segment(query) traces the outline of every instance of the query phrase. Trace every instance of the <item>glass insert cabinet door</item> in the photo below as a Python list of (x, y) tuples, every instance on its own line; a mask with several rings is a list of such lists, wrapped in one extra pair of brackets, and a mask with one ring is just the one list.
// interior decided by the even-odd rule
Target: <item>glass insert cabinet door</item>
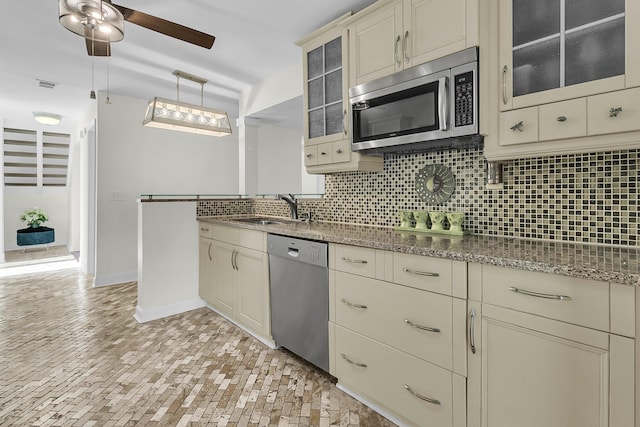
[(309, 139), (335, 134), (342, 133), (344, 129), (343, 122), (343, 95), (342, 44), (342, 36), (331, 41), (308, 52), (307, 57), (307, 78)]
[[(510, 55), (511, 70), (506, 64), (503, 69), (503, 87), (510, 81), (513, 98), (517, 97), (603, 79), (625, 74), (625, 0), (510, 0), (506, 10), (501, 12), (501, 31), (505, 31), (511, 39), (509, 51), (501, 50), (501, 56)], [(509, 20), (510, 28), (504, 24), (504, 20)]]

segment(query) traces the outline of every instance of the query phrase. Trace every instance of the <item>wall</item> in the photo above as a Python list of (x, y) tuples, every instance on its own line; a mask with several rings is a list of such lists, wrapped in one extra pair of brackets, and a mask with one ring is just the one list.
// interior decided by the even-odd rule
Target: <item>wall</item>
[(240, 100), (239, 117), (249, 117), (272, 106), (280, 104), (303, 94), (302, 79), (302, 61), (269, 77), (260, 83), (253, 86), (242, 92)]
[(258, 148), (259, 152), (258, 175), (258, 194), (289, 193), (301, 193), (302, 179), (301, 161), (299, 153), (301, 145), (302, 136), (299, 130), (294, 130), (276, 126), (261, 124), (258, 129)]
[(105, 104), (105, 93), (98, 93), (97, 163), (97, 193), (96, 263), (95, 282), (97, 286), (137, 280), (137, 198), (142, 194), (205, 194), (238, 193), (238, 165), (237, 138), (235, 133), (221, 138), (143, 127), (142, 120), (148, 101), (111, 94), (111, 104)]

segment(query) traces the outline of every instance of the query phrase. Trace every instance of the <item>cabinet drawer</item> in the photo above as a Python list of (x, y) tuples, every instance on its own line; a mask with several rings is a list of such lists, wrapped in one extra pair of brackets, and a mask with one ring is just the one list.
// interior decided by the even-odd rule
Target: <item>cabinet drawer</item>
[(329, 142), (329, 143), (317, 144), (318, 157), (317, 164), (319, 165), (333, 163), (333, 143)]
[(586, 97), (577, 99), (540, 106), (539, 111), (539, 137), (540, 141), (570, 138), (585, 136), (587, 132), (587, 118)]
[[(442, 427), (453, 425), (453, 373), (336, 325), (335, 331), (336, 339), (336, 373), (340, 383), (380, 403), (419, 426), (428, 425)], [(430, 402), (415, 395), (405, 388), (405, 384), (415, 393), (427, 399), (432, 399), (436, 402)]]
[(351, 157), (351, 149), (349, 140), (338, 141), (333, 143), (333, 162), (336, 163), (346, 162), (350, 161)]
[(374, 249), (360, 247), (339, 245), (335, 245), (335, 256), (334, 265), (330, 267), (337, 270), (364, 276), (374, 278), (376, 277), (376, 253)]
[(499, 125), (500, 129), (500, 145), (511, 145), (534, 142), (538, 141), (538, 107), (533, 107), (500, 113)]
[(243, 229), (237, 229), (237, 243), (239, 246), (260, 251), (262, 252), (266, 252), (266, 234), (260, 231)]
[(484, 265), (482, 269), (483, 293), (483, 302), (566, 322), (605, 331), (609, 331), (609, 288), (608, 283), (535, 272), (524, 271), (506, 268)]
[(304, 147), (304, 162), (305, 166), (313, 166), (318, 164), (318, 149), (317, 145), (310, 145)]
[(394, 252), (393, 257), (393, 282), (421, 289), (448, 295), (454, 294), (454, 275), (458, 281), (459, 279), (465, 283), (455, 283), (456, 288), (461, 287), (466, 288), (466, 263), (440, 258)]
[[(442, 295), (368, 278), (336, 271), (336, 287), (335, 308), (337, 324), (394, 347), (449, 370), (453, 370), (452, 324), (453, 314), (452, 297)], [(463, 320), (465, 316), (464, 309), (459, 315)]]
[(198, 221), (199, 232), (199, 236), (207, 238), (212, 239), (213, 235), (213, 229), (212, 224), (205, 222), (200, 221), (199, 223)]
[(211, 227), (213, 228), (212, 233), (213, 239), (233, 244), (236, 244), (237, 240), (237, 233), (238, 229), (215, 224)]
[(640, 88), (626, 90), (588, 97), (588, 131), (589, 135), (593, 135), (634, 131), (640, 129)]

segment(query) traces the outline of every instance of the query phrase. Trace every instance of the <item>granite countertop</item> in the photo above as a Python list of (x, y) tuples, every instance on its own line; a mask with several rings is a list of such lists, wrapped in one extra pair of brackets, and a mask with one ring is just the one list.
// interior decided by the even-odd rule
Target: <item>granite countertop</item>
[(199, 221), (227, 225), (302, 238), (429, 256), (528, 270), (629, 285), (640, 285), (640, 249), (521, 239), (479, 235), (453, 236), (398, 231), (385, 227), (325, 222), (305, 222), (279, 218), (272, 218), (283, 222), (278, 224), (260, 224), (241, 222), (237, 220), (253, 216), (237, 216), (199, 217)]

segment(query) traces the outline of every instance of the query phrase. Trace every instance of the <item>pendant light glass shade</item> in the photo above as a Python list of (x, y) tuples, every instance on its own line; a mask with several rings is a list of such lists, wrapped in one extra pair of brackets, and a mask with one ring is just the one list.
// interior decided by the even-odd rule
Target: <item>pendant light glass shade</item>
[(121, 12), (108, 2), (99, 0), (59, 0), (59, 21), (66, 28), (74, 33), (91, 40), (102, 42), (116, 42), (122, 40), (124, 36), (124, 18)]
[(232, 133), (228, 116), (226, 112), (205, 107), (167, 99), (155, 97), (148, 104), (143, 122), (144, 126), (215, 136), (224, 136)]

